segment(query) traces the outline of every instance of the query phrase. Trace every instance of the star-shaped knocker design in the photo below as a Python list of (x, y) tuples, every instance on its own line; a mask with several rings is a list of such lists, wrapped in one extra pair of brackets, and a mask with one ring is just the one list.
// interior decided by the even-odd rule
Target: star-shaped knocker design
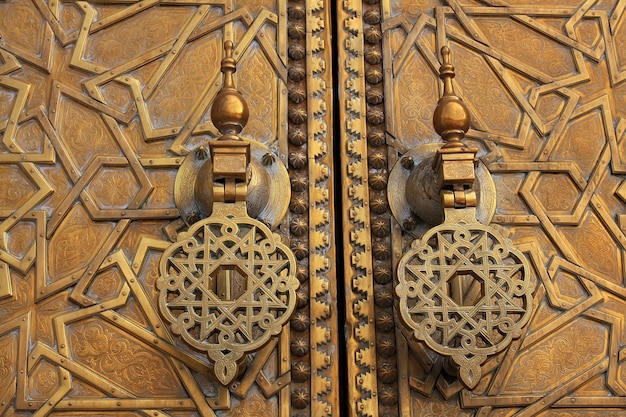
[(396, 291), (400, 298), (400, 311), (403, 319), (419, 340), (423, 340), (434, 351), (451, 357), (460, 367), (460, 376), (468, 386), (474, 387), (480, 379), (481, 372), (480, 366), (486, 358), (506, 348), (513, 339), (520, 336), (522, 327), (528, 322), (532, 308), (532, 292), (535, 287), (531, 284), (527, 259), (493, 228), (479, 223), (454, 225), (445, 223), (430, 230), (419, 240), (414, 241), (411, 249), (402, 258), (398, 267), (398, 283)]
[(186, 232), (180, 234), (176, 243), (170, 246), (163, 254), (160, 265), (160, 276), (156, 284), (160, 291), (159, 306), (164, 316), (171, 324), (172, 333), (181, 335), (184, 340), (196, 349), (206, 352), (215, 365), (215, 375), (225, 386), (238, 374), (238, 362), (245, 354), (256, 350), (268, 342), (271, 336), (278, 334), (294, 310), (296, 301), (295, 293), (299, 284), (295, 274), (296, 261), (292, 252), (281, 241), (280, 237), (259, 221), (248, 217), (223, 218), (214, 219), (210, 217), (195, 224)]

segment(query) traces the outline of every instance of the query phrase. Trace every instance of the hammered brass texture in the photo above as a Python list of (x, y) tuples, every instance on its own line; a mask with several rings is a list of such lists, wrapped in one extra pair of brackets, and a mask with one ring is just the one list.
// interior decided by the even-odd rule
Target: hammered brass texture
[[(339, 110), (344, 192), (342, 198), (348, 350), (347, 376), (350, 416), (554, 416), (623, 415), (626, 404), (626, 384), (624, 378), (626, 301), (624, 253), (626, 242), (624, 141), (626, 124), (625, 54), (626, 5), (623, 1), (451, 0), (351, 0), (338, 3)], [(420, 145), (440, 142), (431, 120), (443, 87), (436, 74), (443, 60), (438, 51), (447, 44), (456, 70), (453, 87), (469, 108), (472, 119), (465, 143), (478, 149), (477, 157), (486, 165), (495, 183), (496, 207), (490, 226), (512, 242), (529, 261), (529, 276), (535, 287), (530, 317), (517, 340), (483, 364), (481, 380), (470, 391), (457, 376), (456, 364), (446, 361), (402, 329), (393, 290), (399, 261), (414, 239), (406, 230), (421, 230), (414, 218), (399, 224), (390, 212), (396, 188), (386, 188), (395, 162), (409, 166), (408, 153)]]
[[(329, 132), (332, 109), (329, 8), (321, 1), (150, 0), (76, 1), (9, 0), (0, 2), (0, 416), (154, 416), (158, 417), (336, 415), (340, 412), (337, 390), (337, 287), (334, 278), (332, 151)], [(226, 387), (219, 382), (205, 352), (190, 347), (171, 328), (159, 308), (159, 258), (187, 227), (175, 203), (174, 188), (177, 171), (189, 153), (220, 134), (211, 117), (212, 104), (221, 86), (220, 62), (225, 41), (233, 41), (232, 57), (237, 67), (235, 83), (250, 107), (248, 124), (239, 134), (287, 166), (288, 174), (276, 185), (282, 187), (280, 208), (273, 233), (258, 224), (270, 240), (293, 255), (288, 299), (276, 296), (295, 311), (291, 321), (281, 317), (282, 332), (273, 327), (267, 335), (253, 334), (260, 342), (242, 355), (233, 381)], [(266, 263), (279, 262), (277, 253), (266, 250)]]

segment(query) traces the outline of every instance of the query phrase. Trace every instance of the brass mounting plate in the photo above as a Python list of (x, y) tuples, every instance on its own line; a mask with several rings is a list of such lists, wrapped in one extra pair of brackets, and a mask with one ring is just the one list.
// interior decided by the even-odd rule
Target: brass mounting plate
[[(249, 167), (250, 173), (249, 177), (247, 202), (248, 214), (267, 224), (272, 229), (276, 228), (286, 214), (291, 196), (291, 189), (289, 176), (286, 168), (278, 156), (273, 153), (270, 149), (257, 141), (243, 138), (241, 139), (250, 143), (251, 159)], [(176, 205), (180, 212), (182, 219), (189, 225), (194, 224), (189, 219), (195, 216), (196, 221), (209, 216), (212, 201), (199, 201), (199, 195), (207, 196), (200, 188), (210, 187), (212, 184), (204, 184), (198, 179), (198, 175), (201, 171), (206, 162), (210, 162), (210, 155), (208, 155), (208, 147), (205, 143), (206, 152), (197, 152), (197, 149), (189, 153), (180, 166), (176, 177), (174, 195)], [(206, 181), (213, 181), (208, 177)]]
[[(389, 176), (388, 187), (388, 196), (390, 208), (395, 218), (402, 227), (404, 220), (413, 216), (416, 220), (414, 229), (404, 230), (414, 237), (420, 237), (436, 224), (431, 224), (422, 219), (412, 211), (406, 195), (409, 178), (411, 171), (402, 166), (401, 160), (397, 160)], [(495, 184), (487, 168), (482, 162), (478, 161), (476, 169), (476, 182), (475, 187), (477, 195), (477, 220), (484, 224), (489, 224), (495, 212), (496, 204), (496, 191)], [(413, 159), (414, 170), (424, 161), (432, 161), (437, 151), (441, 147), (441, 143), (429, 143), (417, 146), (404, 154), (403, 158), (409, 157)], [(428, 200), (424, 194), (424, 204), (429, 206), (426, 210), (441, 210), (443, 219), (443, 211), (438, 195), (436, 200)]]

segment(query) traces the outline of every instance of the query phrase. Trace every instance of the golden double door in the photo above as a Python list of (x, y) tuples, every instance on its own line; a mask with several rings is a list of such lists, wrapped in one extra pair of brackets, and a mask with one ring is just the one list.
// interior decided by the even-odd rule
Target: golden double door
[[(3, 0), (0, 9), (0, 416), (317, 416), (626, 416), (626, 0), (92, 0)], [(490, 237), (472, 238), (460, 225), (448, 220), (449, 234), (432, 234), (439, 221), (427, 221), (420, 204), (440, 198), (427, 179), (432, 165), (422, 163), (420, 182), (409, 172), (442, 145), (431, 121), (442, 90), (438, 75), (443, 45), (449, 45), (456, 92), (473, 115), (464, 143), (476, 149), (477, 226)], [(219, 65), (231, 40), (235, 85), (249, 107), (249, 118), (239, 133), (263, 182), (246, 186), (261, 199), (238, 218), (229, 218), (228, 175), (212, 145), (226, 131), (210, 112), (224, 83)], [(415, 283), (432, 269), (451, 273), (448, 282)], [(406, 300), (419, 295), (429, 321), (425, 327), (411, 321), (419, 303)], [(509, 296), (518, 283), (511, 276), (524, 269), (525, 295)], [(208, 212), (202, 176), (213, 169), (211, 182)], [(500, 254), (518, 253), (516, 264)], [(461, 292), (447, 297), (459, 279)], [(199, 160), (215, 162), (204, 171)], [(474, 265), (482, 258), (485, 275)], [(497, 278), (508, 264), (507, 278)]]

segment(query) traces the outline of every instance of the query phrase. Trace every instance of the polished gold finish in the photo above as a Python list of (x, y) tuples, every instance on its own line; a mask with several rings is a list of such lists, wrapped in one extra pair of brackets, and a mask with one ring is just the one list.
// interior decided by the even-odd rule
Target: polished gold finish
[(398, 266), (398, 283), (396, 290), (399, 297), (399, 313), (416, 338), (425, 342), (427, 346), (439, 354), (451, 357), (459, 368), (459, 377), (470, 389), (476, 387), (482, 376), (481, 366), (489, 357), (507, 348), (513, 339), (521, 337), (521, 330), (530, 318), (533, 306), (533, 286), (531, 282), (529, 265), (523, 254), (493, 228), (478, 223), (456, 224), (447, 221), (430, 230), (419, 240), (414, 241), (410, 249), (401, 259)]
[(239, 91), (235, 88), (233, 75), (236, 70), (236, 61), (232, 58), (233, 49), (233, 45), (232, 41), (226, 41), (224, 45), (224, 50), (225, 56), (222, 60), (221, 67), (224, 76), (222, 88), (216, 96), (211, 108), (211, 119), (213, 123), (224, 136), (237, 135), (242, 131), (248, 120), (249, 116), (249, 111), (247, 103)]
[[(443, 83), (443, 94), (436, 107), (433, 116), (433, 124), (435, 129), (445, 142), (435, 157), (433, 169), (435, 170), (445, 213), (449, 213), (451, 208), (459, 209), (476, 207), (476, 194), (474, 186), (475, 174), (475, 156), (478, 151), (478, 148), (468, 148), (462, 141), (469, 129), (471, 117), (469, 110), (465, 104), (454, 92), (452, 80), (455, 76), (454, 66), (450, 62), (450, 48), (445, 46), (440, 49), (443, 62), (439, 71), (439, 76)], [(475, 219), (474, 209), (462, 211), (468, 214), (468, 221), (472, 223)]]
[[(448, 415), (475, 417), (558, 415), (562, 417), (620, 414), (624, 406), (624, 260), (626, 212), (624, 133), (626, 129), (625, 8), (622, 1), (461, 1), (457, 0), (237, 1), (124, 0), (108, 1), (9, 0), (0, 2), (0, 384), (0, 415), (213, 416), (339, 416), (339, 398), (346, 398), (347, 415), (401, 417)], [(448, 45), (458, 72), (452, 84), (473, 115), (464, 143), (478, 149), (475, 187), (478, 219), (512, 241), (528, 260), (536, 289), (532, 317), (512, 345), (482, 365), (479, 386), (469, 391), (454, 374), (454, 363), (436, 355), (401, 327), (393, 300), (397, 264), (412, 242), (430, 229), (413, 190), (401, 196), (407, 213), (396, 221), (392, 201), (399, 192), (390, 187), (399, 162), (401, 178), (432, 172), (432, 154), (416, 150), (439, 139), (431, 118), (444, 86), (437, 78), (441, 46)], [(234, 81), (250, 105), (249, 121), (239, 135), (250, 144), (247, 214), (271, 224), (296, 256), (299, 281), (296, 308), (286, 330), (246, 357), (245, 371), (227, 387), (218, 382), (208, 358), (172, 334), (158, 310), (158, 258), (182, 230), (211, 214), (213, 187), (196, 187), (196, 171), (211, 172), (209, 142), (221, 134), (210, 118), (211, 105), (222, 86), (220, 62), (224, 41), (233, 40)], [(492, 215), (482, 218), (485, 188), (481, 170), (493, 180)], [(273, 168), (287, 169), (286, 197), (262, 186), (285, 177)], [(189, 211), (181, 213), (172, 192), (192, 183), (187, 197)], [(341, 362), (339, 332), (346, 335), (347, 363)], [(282, 201), (283, 213), (260, 214), (274, 207), (265, 201)], [(442, 211), (438, 186), (426, 192)], [(341, 196), (342, 225), (334, 209), (334, 195)], [(338, 368), (346, 368), (347, 386), (341, 384)], [(334, 241), (344, 237), (336, 262)], [(185, 169), (194, 176), (176, 178)], [(343, 176), (341, 191), (333, 186)]]
[(215, 375), (222, 384), (227, 385), (242, 371), (239, 364), (247, 353), (256, 351), (268, 342), (272, 336), (279, 334), (295, 309), (296, 297), (295, 292), (299, 284), (295, 276), (296, 260), (290, 249), (281, 242), (280, 236), (273, 234), (267, 226), (247, 216), (243, 202), (225, 204), (216, 202), (212, 216), (193, 225), (188, 232), (178, 234), (178, 241), (164, 251), (160, 265), (160, 276), (156, 284), (160, 291), (159, 308), (171, 327), (173, 333), (179, 335), (194, 348), (206, 352), (213, 363)]
[(443, 93), (435, 109), (433, 117), (433, 123), (435, 130), (442, 138), (446, 143), (443, 148), (461, 148), (464, 146), (461, 141), (469, 129), (470, 125), (471, 117), (469, 110), (465, 104), (454, 92), (452, 80), (455, 76), (454, 67), (450, 61), (450, 51), (449, 47), (445, 46), (441, 48), (441, 54), (443, 61), (438, 74), (443, 82)]
[[(441, 147), (441, 143), (428, 143), (416, 147), (406, 152), (394, 165), (389, 175), (387, 190), (390, 210), (397, 222), (407, 233), (416, 238), (420, 237), (430, 228), (443, 222), (444, 207), (440, 190), (440, 174), (432, 168), (436, 156)], [(496, 209), (496, 186), (485, 164), (480, 160), (476, 162), (474, 188), (476, 196), (476, 217), (482, 224), (489, 224)]]
[(186, 223), (190, 225), (212, 214), (214, 202), (232, 203), (245, 200), (249, 215), (258, 219), (275, 228), (281, 221), (287, 210), (290, 196), (289, 179), (286, 168), (267, 147), (254, 141), (246, 140), (237, 135), (244, 129), (249, 117), (249, 109), (246, 101), (234, 85), (233, 74), (236, 70), (232, 42), (228, 41), (224, 45), (225, 56), (222, 60), (221, 69), (224, 75), (223, 86), (216, 96), (211, 108), (212, 121), (221, 134), (217, 139), (199, 147), (185, 158), (177, 175), (174, 193), (176, 203)]
[[(253, 140), (242, 138), (238, 143), (244, 143), (250, 146), (250, 162), (248, 166), (247, 183), (241, 183), (240, 187), (247, 184), (246, 200), (248, 213), (251, 217), (256, 218), (267, 224), (272, 228), (276, 228), (287, 212), (291, 194), (289, 177), (285, 165), (277, 161), (273, 153), (268, 147)], [(211, 215), (214, 200), (213, 177), (213, 159), (209, 157), (209, 146), (205, 144), (200, 146), (186, 156), (179, 168), (174, 185), (174, 197), (182, 217), (189, 226), (201, 219)], [(274, 161), (270, 164), (264, 164), (263, 159), (269, 157)]]
[(247, 193), (247, 179), (248, 167), (250, 159), (250, 144), (222, 136), (215, 141), (209, 142), (210, 153), (212, 162), (211, 166), (212, 170), (212, 174), (208, 179), (213, 180), (213, 190), (212, 195), (215, 203), (234, 203), (240, 201), (246, 201)]
[[(159, 308), (166, 320), (171, 323), (171, 330), (195, 349), (205, 351), (214, 365), (214, 374), (221, 384), (228, 385), (241, 373), (240, 364), (245, 368), (246, 356), (267, 344), (272, 336), (278, 335), (295, 310), (296, 298), (295, 292), (299, 285), (296, 275), (296, 260), (292, 251), (282, 243), (280, 235), (273, 234), (267, 226), (249, 216), (246, 209), (250, 155), (250, 144), (236, 135), (243, 130), (249, 117), (247, 103), (235, 87), (232, 76), (235, 69), (235, 62), (232, 57), (233, 42), (227, 41), (224, 45), (225, 54), (221, 67), (224, 77), (224, 85), (216, 97), (211, 112), (213, 122), (223, 136), (208, 142), (211, 159), (205, 163), (210, 169), (210, 175), (202, 176), (205, 171), (201, 167), (196, 173), (198, 181), (211, 181), (212, 193), (212, 207), (210, 216), (193, 224), (189, 231), (177, 235), (177, 241), (165, 250), (160, 260), (160, 275), (156, 283), (159, 290)], [(198, 149), (195, 158), (206, 159), (206, 150)]]

